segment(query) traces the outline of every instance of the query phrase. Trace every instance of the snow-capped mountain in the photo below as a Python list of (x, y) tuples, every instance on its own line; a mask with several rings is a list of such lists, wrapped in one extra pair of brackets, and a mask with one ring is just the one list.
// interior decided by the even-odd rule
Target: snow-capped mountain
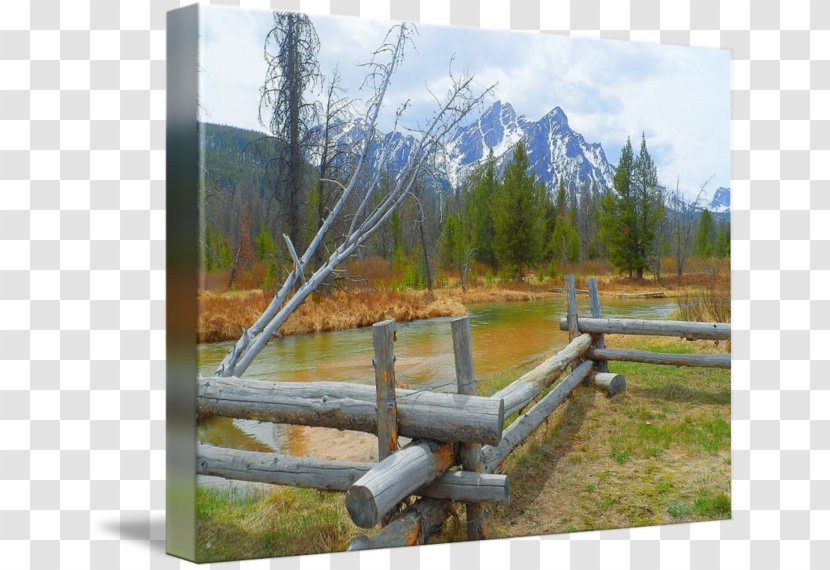
[(537, 121), (531, 121), (522, 115), (518, 115), (510, 104), (496, 101), (477, 121), (458, 130), (449, 145), (450, 172), (460, 178), (474, 166), (485, 160), (491, 147), (500, 171), (509, 163), (515, 146), (520, 140), (525, 144), (531, 168), (540, 180), (550, 188), (554, 187), (562, 175), (568, 184), (579, 184), (596, 181), (600, 186), (611, 187), (614, 169), (607, 161), (600, 143), (587, 143), (583, 136), (570, 128), (566, 114), (560, 107), (556, 107)]
[(731, 197), (730, 188), (726, 187), (718, 187), (708, 205), (708, 209), (712, 212), (720, 213), (729, 212)]
[[(536, 122), (518, 115), (510, 104), (496, 101), (473, 123), (458, 128), (449, 141), (440, 167), (454, 187), (487, 158), (492, 148), (499, 173), (510, 163), (516, 143), (523, 141), (527, 151), (531, 170), (535, 171), (537, 178), (552, 190), (558, 183), (559, 177), (564, 176), (567, 184), (580, 184), (596, 181), (600, 187), (611, 188), (614, 169), (608, 162), (600, 143), (587, 143), (583, 136), (570, 128), (567, 117), (561, 108), (556, 107)], [(385, 133), (377, 132), (375, 140), (379, 142), (370, 148), (370, 164), (373, 168), (380, 159), (381, 148), (390, 142), (399, 143), (395, 153), (387, 163), (392, 171), (402, 168), (417, 142), (414, 136), (397, 132)], [(366, 125), (361, 122), (356, 122), (341, 130), (334, 138), (342, 145), (354, 145), (364, 136)], [(319, 157), (308, 157), (312, 163)]]

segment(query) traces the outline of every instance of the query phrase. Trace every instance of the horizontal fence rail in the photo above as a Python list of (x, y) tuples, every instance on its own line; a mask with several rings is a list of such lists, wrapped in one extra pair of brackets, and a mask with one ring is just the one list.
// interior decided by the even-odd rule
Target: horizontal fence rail
[(574, 339), (564, 348), (546, 360), (540, 365), (522, 376), (503, 389), (493, 394), (492, 398), (503, 400), (505, 417), (508, 417), (528, 404), (543, 390), (559, 377), (571, 363), (584, 356), (591, 345), (591, 335), (584, 334)]
[[(376, 433), (377, 423), (376, 389), (372, 386), (339, 382), (274, 382), (242, 379), (234, 377), (211, 377), (198, 380), (198, 409), (200, 414), (225, 416), (277, 423), (333, 428)], [(500, 441), (504, 416), (503, 404), (499, 400), (483, 397), (425, 391), (397, 390), (397, 418), (399, 434), (411, 438), (420, 438), (451, 442), (472, 442), (496, 444)]]
[[(359, 479), (371, 470), (376, 464), (369, 462), (353, 462), (284, 455), (275, 453), (244, 451), (202, 444), (197, 447), (197, 474), (258, 483), (282, 485), (331, 491), (346, 491)], [(475, 502), (482, 501), (505, 502), (509, 501), (509, 483), (506, 475), (467, 472), (469, 471), (451, 471), (443, 474), (433, 482), (413, 493), (419, 496), (456, 501)]]
[(590, 349), (587, 353), (588, 358), (595, 360), (618, 361), (636, 362), (653, 364), (698, 367), (710, 367), (727, 369), (731, 368), (731, 354), (688, 354), (658, 353), (649, 351), (629, 349), (607, 349)]
[[(598, 334), (615, 334), (638, 335), (667, 336), (685, 338), (691, 340), (729, 340), (731, 336), (731, 325), (727, 323), (708, 323), (685, 321), (671, 321), (605, 318), (594, 318), (578, 317), (578, 327), (580, 332)], [(560, 330), (568, 330), (568, 323), (566, 318), (560, 318)]]
[(569, 394), (586, 379), (593, 369), (593, 362), (585, 361), (574, 369), (572, 373), (556, 386), (526, 413), (511, 424), (505, 431), (501, 443), (496, 446), (482, 446), (482, 455), (485, 471), (492, 472), (506, 457), (512, 451), (527, 439), (530, 434), (562, 403)]

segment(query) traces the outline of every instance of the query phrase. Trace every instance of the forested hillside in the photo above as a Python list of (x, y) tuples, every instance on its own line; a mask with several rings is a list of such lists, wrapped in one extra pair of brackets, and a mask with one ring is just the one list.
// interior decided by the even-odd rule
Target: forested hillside
[[(448, 277), (466, 289), (471, 268), (475, 279), (523, 280), (532, 275), (539, 279), (556, 277), (565, 266), (599, 259), (609, 262), (619, 274), (642, 279), (648, 273), (659, 279), (664, 272), (664, 260), (671, 260), (672, 272), (681, 276), (689, 258), (715, 259), (729, 256), (728, 189), (719, 188), (714, 196), (712, 212), (702, 206), (704, 199), (692, 204), (676, 189), (667, 189), (661, 182), (644, 136), (636, 153), (628, 141), (609, 186), (603, 184), (603, 176), (574, 174), (574, 180), (561, 176), (552, 184), (538, 174), (523, 140), (504, 129), (495, 135), (489, 131), (476, 145), (497, 142), (503, 153), (499, 158), (490, 147), (484, 159), (473, 156), (453, 187), (446, 176), (439, 185), (427, 174), (413, 183), (412, 195), (377, 233), (371, 238), (337, 278), (345, 283), (371, 285), (376, 277), (386, 286), (431, 288)], [(260, 132), (205, 123), (205, 268), (214, 276), (204, 285), (209, 288), (248, 287), (270, 289), (292, 262), (282, 239), (290, 215), (298, 218), (302, 237), (294, 241), (309, 239), (317, 229), (321, 193), (330, 200), (336, 189), (336, 170), (329, 182), (321, 182), (318, 168), (305, 161), (298, 211), (290, 211), (275, 170), (284, 147)], [(398, 153), (381, 170), (382, 185), (395, 176)], [(492, 120), (493, 106), (473, 125)], [(346, 151), (339, 158), (341, 165), (356, 159)], [(517, 138), (508, 151), (504, 150), (504, 138)], [(377, 175), (375, 163), (366, 168), (365, 176)], [(342, 131), (354, 136), (354, 129)]]

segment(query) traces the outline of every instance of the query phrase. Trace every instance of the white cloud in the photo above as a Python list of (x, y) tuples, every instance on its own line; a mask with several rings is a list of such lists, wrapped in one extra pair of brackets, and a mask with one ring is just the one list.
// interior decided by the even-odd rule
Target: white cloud
[[(627, 135), (638, 149), (640, 133), (644, 131), (663, 183), (672, 187), (679, 176), (681, 187), (691, 192), (712, 175), (711, 189), (729, 185), (729, 57), (726, 51), (564, 37), (546, 34), (481, 30), (422, 25), (392, 85), (380, 120), (390, 126), (397, 105), (410, 100), (409, 125), (427, 118), (435, 106), (425, 84), (440, 95), (449, 85), (447, 71), (452, 56), (454, 72), (473, 71), (479, 89), (497, 83), (494, 97), (511, 103), (518, 112), (535, 121), (557, 105), (567, 113), (571, 126), (590, 142), (601, 142), (610, 161), (615, 162)], [(259, 85), (266, 69), (262, 55), (263, 40), (272, 22), (271, 13), (208, 7), (204, 12), (202, 43), (203, 88), (200, 99), (207, 112), (206, 120), (258, 129)], [(352, 98), (365, 95), (357, 90), (366, 71), (357, 64), (367, 61), (388, 30), (390, 23), (360, 19), (312, 16), (322, 45), (318, 60), (325, 75), (338, 65), (344, 84)]]

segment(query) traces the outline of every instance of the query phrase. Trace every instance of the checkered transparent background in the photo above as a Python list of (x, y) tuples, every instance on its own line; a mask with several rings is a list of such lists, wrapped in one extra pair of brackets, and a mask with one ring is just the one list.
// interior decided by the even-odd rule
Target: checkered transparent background
[[(191, 565), (164, 555), (164, 246), (165, 12), (180, 2), (3, 1), (0, 16), (0, 402), (0, 568), (174, 568)], [(733, 453), (733, 521), (649, 528), (215, 565), (230, 568), (440, 568), (530, 569), (553, 566), (580, 568), (830, 568), (830, 305), (830, 2), (826, 0), (692, 1), (660, 0), (451, 0), (242, 2), (245, 8), (275, 8), (497, 28), (551, 31), (576, 35), (732, 49)]]

